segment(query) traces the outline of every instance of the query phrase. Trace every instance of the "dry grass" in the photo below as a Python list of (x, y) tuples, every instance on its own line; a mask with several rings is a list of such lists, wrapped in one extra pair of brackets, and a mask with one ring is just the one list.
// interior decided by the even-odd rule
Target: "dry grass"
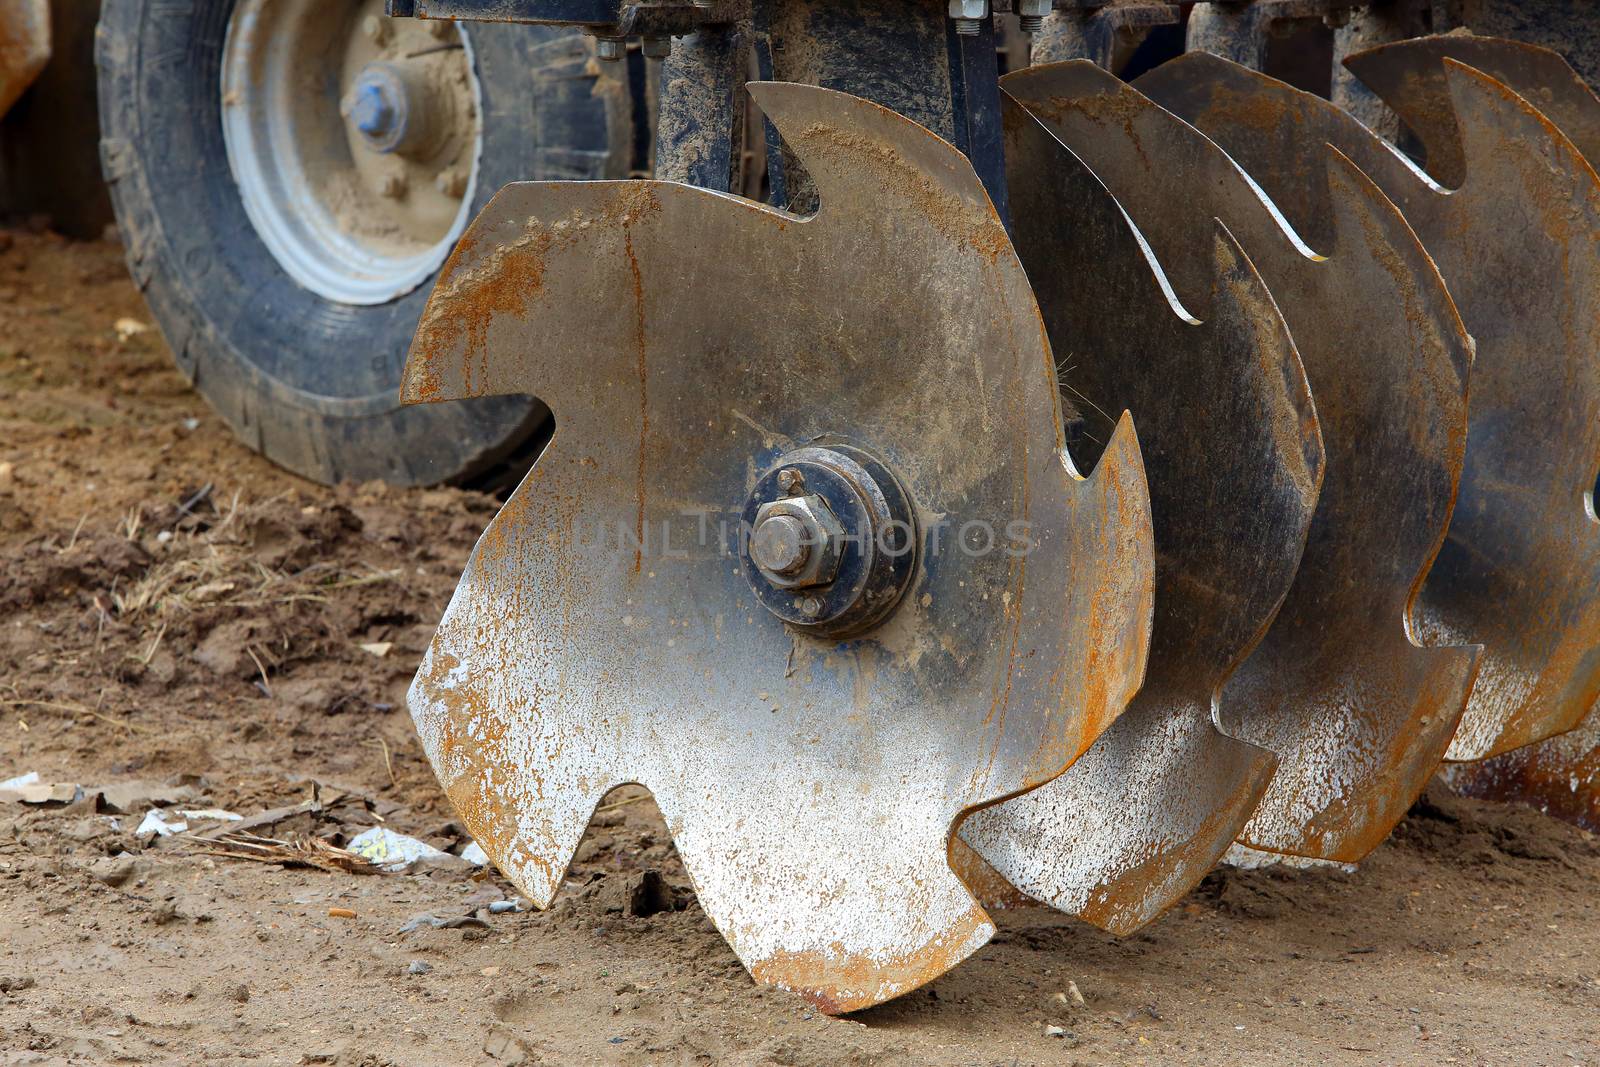
[[(326, 603), (335, 591), (392, 581), (400, 571), (365, 568), (355, 571), (335, 562), (318, 562), (293, 572), (268, 567), (253, 557), (246, 530), (250, 519), (265, 512), (278, 498), (241, 510), (237, 493), (218, 521), (201, 532), (173, 531), (162, 558), (124, 589), (112, 588), (109, 598), (119, 620), (130, 621), (145, 619), (162, 621), (209, 606), (254, 608), (303, 602)], [(131, 515), (122, 521), (123, 533), (138, 533), (143, 521)]]
[(187, 842), (215, 856), (260, 862), (290, 867), (308, 867), (336, 873), (365, 874), (383, 873), (382, 869), (363, 857), (313, 836), (296, 836), (285, 839), (267, 838), (244, 832), (236, 832), (213, 838), (203, 838), (186, 835)]

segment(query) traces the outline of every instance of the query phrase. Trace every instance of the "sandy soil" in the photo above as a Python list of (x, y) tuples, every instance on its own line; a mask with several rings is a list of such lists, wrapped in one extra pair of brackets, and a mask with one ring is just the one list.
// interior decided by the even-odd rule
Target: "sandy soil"
[[(252, 814), (298, 804), (307, 809), (255, 832), (280, 839), (319, 833), (337, 843), (378, 821), (452, 850), (464, 844), (402, 710), (404, 688), (469, 548), (497, 501), (467, 492), (314, 487), (283, 473), (237, 444), (173, 370), (156, 331), (117, 333), (118, 319), (149, 320), (113, 246), (0, 232), (0, 781), (24, 772), (86, 787), (84, 800), (52, 808), (0, 802), (0, 1063), (138, 1063), (942, 1065), (1292, 1063), (1600, 1064), (1600, 841), (1532, 812), (1457, 799), (1436, 788), (1359, 872), (1222, 870), (1147, 931), (1122, 941), (1040, 908), (1003, 913), (995, 942), (925, 991), (847, 1019), (827, 1019), (786, 994), (756, 988), (700, 911), (653, 805), (639, 789), (612, 796), (595, 819), (563, 898), (549, 913), (486, 910), (515, 891), (494, 876), (441, 867), (424, 874), (356, 875), (230, 859), (169, 838), (152, 848), (131, 833), (151, 794), (187, 787), (187, 804)], [(465, 923), (402, 934), (401, 927), (422, 912)]]

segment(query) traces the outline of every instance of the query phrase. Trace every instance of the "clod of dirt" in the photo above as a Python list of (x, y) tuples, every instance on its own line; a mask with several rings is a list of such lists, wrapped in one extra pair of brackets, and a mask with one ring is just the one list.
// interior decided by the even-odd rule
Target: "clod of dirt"
[(138, 858), (128, 855), (115, 857), (103, 857), (92, 862), (89, 867), (91, 876), (97, 881), (109, 886), (118, 887), (129, 881), (139, 870)]

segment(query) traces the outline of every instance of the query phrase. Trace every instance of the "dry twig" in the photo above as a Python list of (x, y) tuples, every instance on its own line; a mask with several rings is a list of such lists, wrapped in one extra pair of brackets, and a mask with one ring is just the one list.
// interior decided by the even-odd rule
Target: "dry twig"
[(186, 841), (213, 855), (293, 867), (309, 867), (334, 873), (371, 874), (382, 873), (382, 869), (361, 856), (316, 837), (296, 836), (285, 839), (267, 838), (244, 832), (233, 832), (210, 839), (184, 834)]

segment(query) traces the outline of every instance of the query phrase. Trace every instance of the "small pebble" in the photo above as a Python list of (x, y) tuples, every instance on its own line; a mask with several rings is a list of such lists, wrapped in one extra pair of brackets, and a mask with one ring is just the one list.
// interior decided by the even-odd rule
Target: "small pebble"
[(500, 914), (517, 911), (517, 905), (514, 901), (508, 900), (500, 900), (492, 902), (488, 905), (488, 909), (491, 914)]
[(414, 960), (409, 964), (408, 973), (414, 975), (422, 975), (431, 972), (433, 968), (430, 964), (420, 960)]
[(1057, 1038), (1065, 1038), (1068, 1032), (1063, 1027), (1056, 1025), (1047, 1025), (1044, 1030), (1045, 1036)]

